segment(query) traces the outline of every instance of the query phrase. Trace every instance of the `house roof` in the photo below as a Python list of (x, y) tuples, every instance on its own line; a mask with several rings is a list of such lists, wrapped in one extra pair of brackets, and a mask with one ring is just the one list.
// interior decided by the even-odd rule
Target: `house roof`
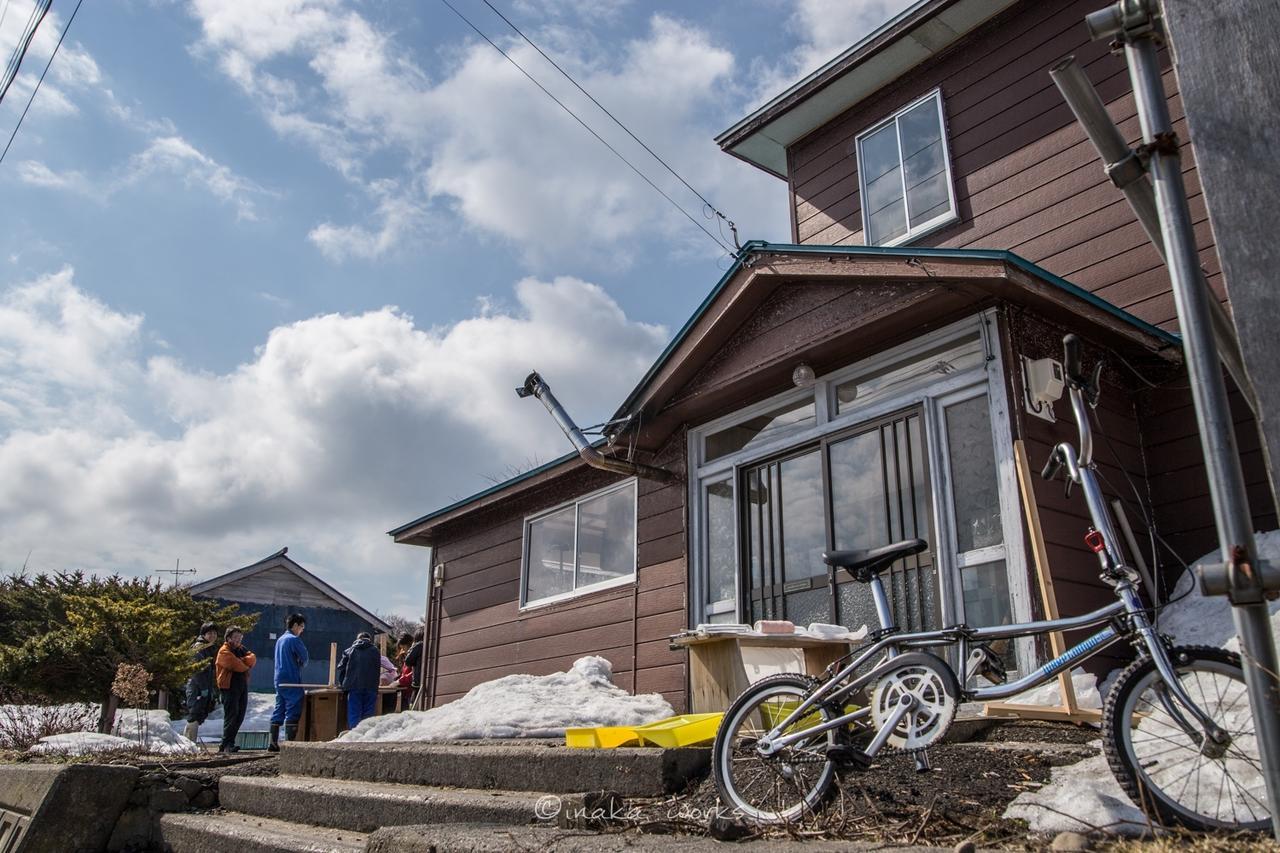
[[(643, 429), (659, 435), (687, 410), (666, 405), (699, 365), (779, 285), (786, 282), (858, 278), (923, 283), (946, 281), (946, 311), (965, 311), (985, 300), (1004, 298), (1067, 314), (1077, 320), (1103, 327), (1132, 346), (1171, 359), (1177, 358), (1181, 340), (1009, 251), (997, 250), (775, 244), (751, 240), (623, 402), (612, 419), (623, 420), (645, 413)], [(426, 543), (431, 528), (586, 465), (576, 453), (571, 453), (388, 531), (398, 542)]]
[(365, 609), (287, 556), (287, 547), (272, 555), (252, 564), (191, 586), (190, 593), (194, 596), (212, 596), (217, 589), (226, 585), (275, 568), (284, 568), (363, 619), (382, 632), (389, 633), (394, 629), (389, 624), (375, 614)]
[(787, 170), (787, 148), (914, 67), (943, 52), (973, 30), (1015, 4), (1019, 0), (919, 0), (878, 29), (717, 136), (716, 141), (724, 151), (783, 179)]

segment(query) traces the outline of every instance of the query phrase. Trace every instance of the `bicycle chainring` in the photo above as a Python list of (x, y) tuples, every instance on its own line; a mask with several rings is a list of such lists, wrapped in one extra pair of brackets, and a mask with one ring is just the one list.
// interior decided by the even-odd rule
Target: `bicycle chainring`
[(909, 694), (915, 698), (915, 706), (903, 716), (889, 737), (888, 744), (901, 750), (914, 751), (925, 749), (941, 739), (948, 729), (955, 715), (959, 697), (953, 692), (954, 677), (940, 669), (946, 664), (932, 662), (926, 657), (912, 655), (912, 660), (882, 675), (877, 681), (871, 695), (871, 715), (877, 730), (881, 729), (888, 721), (904, 695)]

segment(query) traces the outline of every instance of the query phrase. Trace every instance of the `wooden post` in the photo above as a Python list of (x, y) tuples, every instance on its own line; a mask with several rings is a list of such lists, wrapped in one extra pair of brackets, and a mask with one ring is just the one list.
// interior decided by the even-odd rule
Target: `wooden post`
[(336, 673), (338, 654), (338, 644), (333, 641), (330, 645), (329, 678), (328, 683), (330, 687), (337, 687), (337, 678)]

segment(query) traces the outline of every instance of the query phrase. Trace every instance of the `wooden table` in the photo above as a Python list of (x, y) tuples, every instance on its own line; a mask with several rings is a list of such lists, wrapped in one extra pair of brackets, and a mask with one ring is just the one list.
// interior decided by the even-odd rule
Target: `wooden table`
[[(280, 687), (302, 687), (305, 691), (302, 712), (299, 720), (298, 741), (329, 741), (337, 737), (339, 733), (346, 730), (347, 713), (345, 692), (341, 688), (327, 685), (301, 684), (281, 684)], [(402, 689), (395, 685), (379, 688), (379, 699), (375, 708), (375, 716), (399, 712), (401, 708)]]
[(742, 652), (744, 648), (794, 649), (802, 652), (804, 673), (811, 675), (821, 674), (829, 664), (850, 653), (850, 641), (845, 639), (827, 639), (785, 634), (761, 634), (753, 632), (746, 634), (701, 635), (690, 633), (673, 635), (670, 639), (671, 649), (688, 648), (691, 693), (689, 713), (723, 712), (751, 683)]

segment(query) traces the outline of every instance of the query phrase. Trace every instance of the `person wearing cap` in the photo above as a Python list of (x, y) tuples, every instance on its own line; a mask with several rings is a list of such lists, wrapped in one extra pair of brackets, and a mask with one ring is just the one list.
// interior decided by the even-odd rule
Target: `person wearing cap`
[(360, 632), (352, 646), (345, 650), (337, 666), (337, 679), (346, 696), (348, 728), (354, 728), (364, 719), (375, 714), (381, 672), (380, 653), (373, 643), (370, 632)]
[(197, 740), (199, 726), (203, 724), (216, 705), (218, 692), (215, 686), (215, 660), (218, 648), (219, 627), (213, 623), (205, 623), (200, 628), (199, 633), (190, 649), (194, 659), (202, 665), (190, 678), (186, 686), (186, 700), (188, 712), (184, 736), (193, 742)]

